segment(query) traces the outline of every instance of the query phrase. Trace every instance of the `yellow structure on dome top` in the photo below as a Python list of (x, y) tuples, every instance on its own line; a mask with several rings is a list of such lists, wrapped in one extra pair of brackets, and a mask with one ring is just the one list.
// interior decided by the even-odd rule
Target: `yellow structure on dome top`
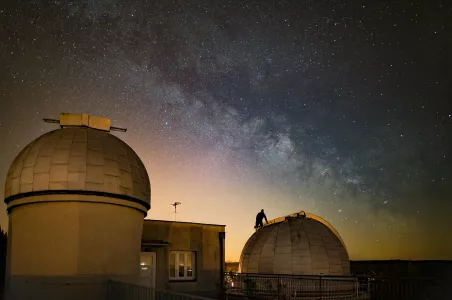
[(115, 131), (119, 131), (126, 132), (128, 129), (111, 126), (111, 121), (109, 118), (87, 115), (89, 114), (80, 114), (64, 113), (60, 113), (60, 120), (52, 119), (44, 119), (45, 122), (54, 123), (60, 123), (61, 128), (70, 127), (87, 127), (108, 132), (112, 130)]

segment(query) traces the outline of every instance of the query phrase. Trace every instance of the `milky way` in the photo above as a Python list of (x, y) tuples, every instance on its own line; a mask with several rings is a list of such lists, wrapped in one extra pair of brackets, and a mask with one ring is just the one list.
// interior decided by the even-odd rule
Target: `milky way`
[[(255, 214), (264, 207), (269, 218), (304, 210), (320, 215), (334, 225), (343, 237), (352, 259), (406, 258), (423, 259), (452, 259), (452, 239), (446, 230), (452, 226), (452, 135), (452, 12), (451, 7), (435, 3), (428, 5), (411, 1), (363, 4), (359, 1), (130, 1), (63, 1), (36, 1), (11, 1), (0, 4), (0, 141), (0, 181), (4, 182), (9, 165), (21, 149), (39, 135), (56, 127), (42, 122), (42, 118), (57, 118), (60, 112), (88, 113), (111, 118), (115, 126), (127, 127), (129, 132), (117, 134), (134, 148), (143, 160), (150, 174), (152, 187), (152, 207), (148, 217), (158, 219), (172, 219), (171, 201), (180, 201), (178, 220), (227, 224), (227, 259), (236, 260), (245, 241), (252, 232)], [(6, 213), (0, 217), (4, 228), (7, 223)]]

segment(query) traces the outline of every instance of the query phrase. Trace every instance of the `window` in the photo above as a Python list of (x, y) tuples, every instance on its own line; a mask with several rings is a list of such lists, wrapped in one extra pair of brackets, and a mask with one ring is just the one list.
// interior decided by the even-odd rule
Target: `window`
[(169, 276), (171, 280), (191, 280), (195, 279), (195, 252), (181, 251), (170, 251), (170, 259), (169, 263), (170, 267), (170, 271)]

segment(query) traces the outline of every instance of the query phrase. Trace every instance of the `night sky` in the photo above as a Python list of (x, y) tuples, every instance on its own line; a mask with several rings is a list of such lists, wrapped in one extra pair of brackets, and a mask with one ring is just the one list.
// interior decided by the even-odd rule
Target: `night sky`
[[(134, 148), (147, 167), (152, 185), (152, 207), (147, 218), (173, 220), (171, 202), (180, 201), (178, 220), (186, 221), (227, 224), (227, 260), (238, 260), (243, 245), (252, 233), (256, 213), (264, 208), (269, 219), (303, 210), (322, 216), (340, 231), (352, 259), (452, 259), (452, 64), (452, 8), (448, 1), (178, 1), (24, 1), (8, 0), (0, 5), (0, 195), (10, 163), (21, 149), (38, 136), (58, 127), (44, 122), (41, 118), (58, 118), (60, 112), (85, 113), (112, 118), (113, 125), (128, 128), (127, 133), (114, 133)], [(6, 207), (2, 205), (0, 220), (2, 227), (7, 227)]]

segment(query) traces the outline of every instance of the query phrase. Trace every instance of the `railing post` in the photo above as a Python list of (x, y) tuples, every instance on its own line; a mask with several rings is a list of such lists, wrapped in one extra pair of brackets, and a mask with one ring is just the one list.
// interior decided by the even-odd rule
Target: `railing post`
[(358, 278), (355, 277), (356, 291), (356, 296), (357, 300), (359, 298), (360, 290), (360, 284)]
[(320, 300), (322, 299), (322, 277), (320, 274), (319, 279), (319, 292)]
[(107, 295), (106, 299), (109, 300), (111, 299), (111, 294), (112, 294), (111, 290), (111, 286), (110, 282), (112, 281), (108, 280), (107, 283)]
[[(244, 291), (247, 296), (249, 295), (247, 295), (248, 287), (248, 281), (249, 283), (248, 278), (249, 280), (248, 275), (248, 273), (246, 273), (245, 281), (243, 281), (244, 285), (245, 291)], [(243, 286), (242, 284), (242, 288), (243, 290)]]

